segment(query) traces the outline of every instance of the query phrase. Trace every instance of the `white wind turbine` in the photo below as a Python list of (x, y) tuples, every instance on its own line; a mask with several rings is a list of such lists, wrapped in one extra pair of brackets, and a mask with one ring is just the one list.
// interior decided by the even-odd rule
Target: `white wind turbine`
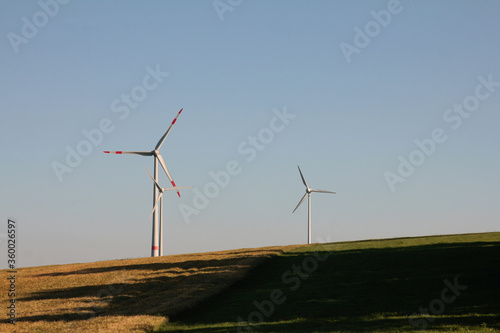
[(304, 200), (307, 194), (308, 198), (308, 244), (311, 244), (311, 193), (313, 192), (326, 193), (330, 193), (335, 194), (335, 192), (328, 191), (316, 189), (316, 190), (311, 189), (307, 184), (305, 179), (301, 171), (299, 166), (298, 165), (299, 172), (301, 176), (303, 182), (306, 187), (306, 192), (292, 213), (294, 213)]
[[(158, 179), (158, 160), (167, 175), (175, 190), (176, 186), (172, 178), (159, 151), (159, 150), (183, 109), (181, 109), (176, 116), (167, 130), (155, 146), (154, 150), (150, 151), (104, 151), (104, 153), (111, 154), (126, 154), (146, 156), (154, 156), (154, 179), (157, 183)], [(152, 243), (151, 256), (154, 257), (158, 256), (159, 251), (158, 224), (158, 218), (155, 210), (153, 210), (152, 225)], [(153, 207), (155, 206), (158, 196), (156, 183), (153, 186)], [(177, 191), (178, 196), (180, 197), (179, 191)]]
[(180, 187), (162, 188), (149, 172), (145, 166), (143, 166), (146, 171), (155, 184), (159, 192), (160, 192), (156, 201), (152, 212), (151, 215), (157, 210), (158, 202), (160, 202), (159, 209), (159, 221), (160, 219), (159, 233), (160, 237), (159, 242), (159, 255), (163, 257), (163, 208), (162, 210), (163, 204), (163, 196), (164, 192), (172, 190), (177, 190), (182, 189), (191, 188), (194, 186)]

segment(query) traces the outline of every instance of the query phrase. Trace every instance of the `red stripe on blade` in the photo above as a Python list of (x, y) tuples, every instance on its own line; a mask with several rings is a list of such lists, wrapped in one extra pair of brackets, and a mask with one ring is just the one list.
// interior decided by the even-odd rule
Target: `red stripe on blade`
[(158, 250), (160, 248), (157, 246), (152, 246), (153, 251), (154, 250)]

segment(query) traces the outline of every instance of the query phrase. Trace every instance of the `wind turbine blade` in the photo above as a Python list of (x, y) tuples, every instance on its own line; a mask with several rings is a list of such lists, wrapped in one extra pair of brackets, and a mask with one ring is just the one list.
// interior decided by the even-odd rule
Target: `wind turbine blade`
[(301, 171), (299, 166), (298, 165), (299, 172), (301, 176), (303, 182), (307, 189), (309, 189), (309, 188), (303, 175)]
[(149, 172), (145, 166), (143, 164), (144, 169), (146, 170), (150, 177), (153, 181), (161, 193), (162, 189), (158, 183)]
[(155, 149), (156, 150), (160, 149), (160, 148), (162, 145), (167, 136), (175, 123), (177, 119), (181, 113), (183, 109), (181, 109), (176, 116), (167, 130), (163, 136), (161, 137), (156, 146)]
[(169, 172), (161, 155), (159, 154), (157, 154), (157, 157), (160, 163), (160, 164), (164, 170), (167, 176), (172, 183), (175, 188), (175, 184), (174, 184), (171, 176)]
[(147, 152), (143, 151), (103, 151), (104, 153), (111, 154), (127, 154), (138, 155), (147, 156), (151, 156), (154, 154), (150, 151)]
[(150, 217), (152, 216), (155, 211), (156, 211), (159, 200), (162, 198), (163, 192), (160, 192), (160, 193), (157, 199), (153, 208), (153, 210), (151, 214), (150, 213)]
[(187, 186), (185, 187), (177, 187), (167, 188), (163, 188), (163, 191), (177, 190), (182, 189), (192, 188), (195, 186)]
[(319, 190), (320, 189), (316, 190), (311, 190), (311, 192), (327, 193), (337, 194), (335, 193), (337, 192), (333, 192), (324, 190)]
[[(159, 160), (161, 165), (174, 188), (176, 187), (175, 183), (172, 178), (167, 168), (161, 155), (158, 152), (157, 156)], [(180, 193), (181, 192), (177, 191), (178, 196), (180, 197)]]
[(304, 200), (306, 197), (308, 193), (306, 192), (296, 207), (292, 213), (293, 214), (301, 204)]

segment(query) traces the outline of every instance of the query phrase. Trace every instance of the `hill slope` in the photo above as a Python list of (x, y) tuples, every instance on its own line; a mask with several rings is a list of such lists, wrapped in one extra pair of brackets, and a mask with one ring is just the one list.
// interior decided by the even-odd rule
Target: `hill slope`
[[(404, 332), (425, 328), (430, 331), (468, 330), (490, 332), (499, 330), (500, 233), (477, 234), (349, 242), (304, 246), (275, 247), (149, 258), (66, 265), (23, 268), (18, 270), (16, 282), (16, 306), (17, 322), (15, 327), (4, 320), (0, 323), (0, 332), (131, 332), (164, 331), (219, 332), (337, 332), (356, 331)], [(5, 269), (0, 280), (0, 304), (8, 305), (8, 281)], [(427, 308), (428, 315), (419, 315), (420, 308)]]
[(180, 314), (173, 322), (163, 325), (160, 331), (228, 332), (405, 332), (425, 329), (429, 332), (454, 331), (467, 332), (471, 331), (486, 332), (500, 331), (500, 233), (488, 233), (339, 243), (307, 246), (289, 250), (283, 254), (272, 258), (251, 272), (245, 279), (191, 311)]
[[(250, 269), (268, 258), (281, 252), (283, 247), (271, 247), (258, 249), (246, 249), (218, 252), (99, 262), (93, 263), (35, 267), (18, 269), (16, 276), (16, 308), (17, 322), (15, 326), (7, 322), (5, 313), (0, 324), (0, 332), (143, 332), (157, 326), (182, 309), (191, 307), (203, 299), (214, 295), (244, 276)], [(3, 269), (0, 281), (0, 300), (3, 307), (7, 307), (9, 303), (7, 292), (9, 288), (8, 273)]]

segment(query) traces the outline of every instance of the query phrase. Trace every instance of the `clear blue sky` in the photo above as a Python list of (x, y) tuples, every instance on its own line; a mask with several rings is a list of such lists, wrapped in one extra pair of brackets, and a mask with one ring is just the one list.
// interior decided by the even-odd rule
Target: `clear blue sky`
[[(305, 191), (296, 166), (300, 166), (310, 186), (338, 193), (313, 195), (313, 241), (338, 241), (423, 235), (499, 231), (500, 143), (500, 3), (496, 1), (251, 1), (233, 2), (191, 1), (70, 1), (66, 4), (43, 0), (0, 2), (0, 127), (1, 171), (0, 184), (1, 240), (4, 253), (7, 218), (16, 218), (19, 225), (19, 266), (29, 266), (150, 256), (152, 184), (142, 165), (153, 171), (153, 158), (102, 154), (102, 150), (151, 150), (181, 108), (185, 108), (160, 151), (178, 187), (194, 185), (202, 194), (212, 181), (210, 173), (225, 170), (229, 161), (236, 161), (239, 172), (204, 207), (185, 219), (179, 207), (195, 208), (196, 190), (184, 190), (180, 199), (173, 193), (165, 194), (165, 254), (304, 243), (307, 239), (307, 203), (291, 213)], [(68, 147), (86, 153), (70, 167), (66, 160)], [(73, 170), (58, 176), (53, 168), (57, 163)], [(273, 120), (277, 112), (291, 117), (284, 122)], [(161, 185), (168, 186), (166, 175), (160, 174)], [(92, 144), (83, 132), (95, 133)], [(6, 267), (6, 252), (0, 267)], [(419, 149), (415, 139), (426, 145)]]

